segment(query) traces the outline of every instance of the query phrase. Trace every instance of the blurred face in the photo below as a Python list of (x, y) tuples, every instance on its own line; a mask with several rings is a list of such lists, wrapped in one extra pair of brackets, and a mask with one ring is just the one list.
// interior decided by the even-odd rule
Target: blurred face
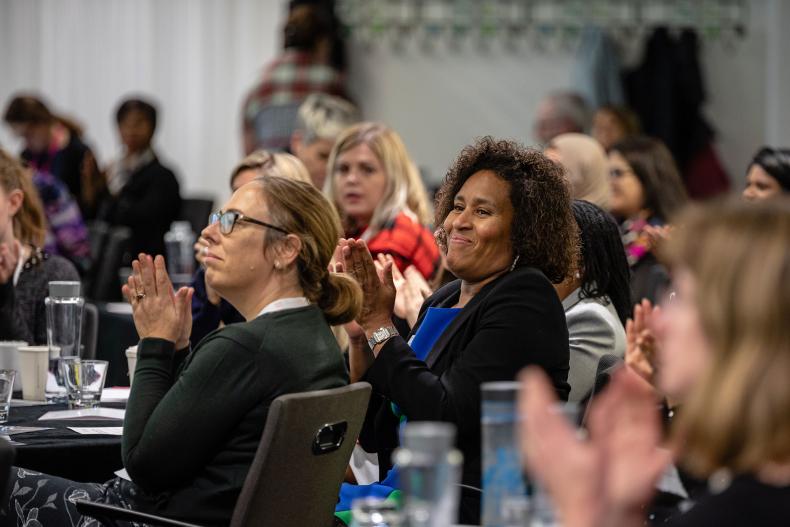
[(610, 183), (611, 190), (610, 199), (610, 212), (616, 216), (623, 218), (629, 218), (637, 215), (643, 210), (645, 199), (643, 186), (623, 156), (618, 151), (611, 151), (609, 155)]
[(464, 184), (454, 199), (454, 206), (443, 223), (447, 236), (446, 266), (454, 274), (466, 282), (474, 283), (482, 281), (508, 269), (514, 258), (510, 236), (514, 213), (509, 195), (511, 185), (489, 170), (482, 170), (472, 175)]
[(11, 125), (13, 133), (24, 141), (26, 147), (33, 152), (38, 153), (44, 152), (48, 149), (50, 141), (50, 132), (51, 128), (49, 124), (35, 123), (15, 123)]
[(778, 196), (782, 193), (782, 189), (778, 181), (769, 174), (759, 165), (753, 164), (750, 168), (747, 177), (747, 184), (742, 194), (743, 198), (749, 201), (755, 201), (764, 200)]
[(578, 132), (577, 127), (568, 119), (558, 115), (554, 105), (551, 101), (545, 100), (541, 102), (536, 111), (536, 116), (533, 128), (533, 134), (536, 140), (542, 144), (547, 144), (555, 137), (561, 134), (571, 132)]
[(322, 189), (326, 178), (327, 168), (327, 162), (333, 145), (333, 141), (326, 139), (317, 139), (310, 143), (304, 143), (300, 137), (295, 140), (293, 144), (293, 151), (296, 156), (306, 167), (313, 183), (317, 188)]
[[(204, 255), (204, 265), (206, 269), (206, 283), (235, 306), (239, 298), (243, 298), (260, 291), (262, 285), (270, 279), (273, 273), (273, 257), (265, 252), (266, 227), (237, 220), (230, 234), (221, 234), (218, 224), (209, 225), (202, 232), (202, 236), (206, 239), (208, 252)], [(263, 196), (260, 183), (253, 182), (239, 188), (224, 206), (222, 211), (236, 211), (250, 218), (269, 223), (273, 223)]]
[(604, 110), (598, 110), (594, 116), (592, 130), (592, 135), (603, 147), (607, 151), (616, 143), (625, 138), (626, 133), (620, 122), (611, 112)]
[(149, 146), (153, 135), (153, 127), (151, 123), (142, 112), (135, 110), (131, 110), (123, 117), (118, 125), (121, 141), (125, 146), (128, 152), (135, 153), (142, 151)]
[(231, 189), (234, 193), (240, 188), (251, 181), (260, 176), (260, 174), (257, 170), (251, 169), (245, 169), (238, 173), (231, 183)]
[(361, 225), (367, 225), (373, 215), (376, 208), (383, 198), (387, 183), (387, 176), (381, 163), (372, 150), (366, 144), (362, 143), (338, 155), (334, 172), (337, 202), (343, 213)]
[(688, 270), (680, 269), (676, 274), (673, 282), (675, 294), (671, 301), (664, 302), (654, 328), (659, 343), (658, 370), (658, 387), (671, 399), (678, 401), (686, 399), (709, 365), (712, 353), (709, 342), (704, 333), (695, 299), (696, 285), (695, 280)]
[(23, 195), (22, 191), (18, 189), (8, 192), (0, 185), (0, 243), (5, 243), (9, 244), (14, 241), (13, 224), (13, 218), (21, 206), (23, 199)]

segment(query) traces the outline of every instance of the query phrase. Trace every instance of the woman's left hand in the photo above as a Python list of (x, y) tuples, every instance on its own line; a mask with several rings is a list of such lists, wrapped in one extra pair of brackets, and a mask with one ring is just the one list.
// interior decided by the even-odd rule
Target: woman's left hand
[(123, 293), (132, 306), (134, 322), (140, 338), (159, 338), (173, 342), (178, 349), (188, 346), (188, 340), (191, 329), (191, 298), (193, 289), (182, 287), (175, 293), (165, 267), (164, 257), (158, 255), (153, 260), (150, 255), (140, 254), (139, 259), (132, 262), (133, 273), (123, 287)]
[(363, 292), (363, 306), (357, 321), (367, 333), (384, 326), (390, 326), (396, 294), (392, 271), (393, 262), (389, 260), (382, 265), (381, 273), (378, 272), (366, 244), (363, 240), (341, 239), (340, 244), (344, 270), (355, 278), (362, 288)]

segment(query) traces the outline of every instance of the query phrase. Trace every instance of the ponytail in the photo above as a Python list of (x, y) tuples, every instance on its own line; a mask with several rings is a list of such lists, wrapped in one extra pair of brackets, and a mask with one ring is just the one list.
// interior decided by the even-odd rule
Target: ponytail
[(359, 315), (362, 307), (362, 291), (358, 283), (352, 278), (346, 275), (327, 273), (321, 281), (321, 290), (319, 296), (316, 300), (318, 307), (322, 310), (327, 321), (331, 325), (344, 324), (353, 320)]

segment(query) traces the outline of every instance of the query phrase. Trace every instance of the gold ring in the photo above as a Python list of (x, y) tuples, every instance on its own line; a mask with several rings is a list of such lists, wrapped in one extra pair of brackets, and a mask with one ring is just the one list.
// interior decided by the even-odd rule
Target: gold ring
[(136, 296), (136, 298), (138, 301), (146, 297), (146, 294), (144, 293), (137, 293)]

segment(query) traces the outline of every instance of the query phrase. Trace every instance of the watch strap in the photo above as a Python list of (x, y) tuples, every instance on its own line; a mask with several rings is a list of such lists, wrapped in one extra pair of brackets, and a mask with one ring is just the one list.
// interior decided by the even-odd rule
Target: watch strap
[(368, 346), (372, 349), (377, 345), (382, 343), (399, 334), (397, 330), (394, 326), (384, 326), (386, 327), (381, 327), (375, 330), (372, 335), (368, 340)]

